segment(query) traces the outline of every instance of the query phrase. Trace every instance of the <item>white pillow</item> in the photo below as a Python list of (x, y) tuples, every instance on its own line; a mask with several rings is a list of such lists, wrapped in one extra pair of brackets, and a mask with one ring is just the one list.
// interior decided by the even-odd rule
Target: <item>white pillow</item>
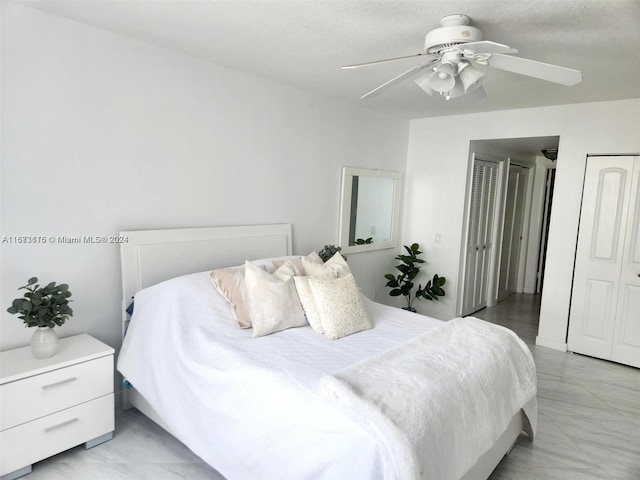
[(340, 252), (336, 252), (325, 264), (337, 268), (338, 274), (338, 278), (342, 278), (347, 276), (351, 274), (350, 269), (345, 259)]
[(338, 339), (354, 333), (372, 328), (372, 324), (366, 311), (365, 306), (353, 275), (350, 274), (342, 278), (331, 279), (319, 278), (309, 278), (309, 284), (318, 310), (324, 333), (329, 339)]
[(267, 272), (272, 273), (278, 268), (274, 266), (274, 261), (280, 261), (282, 264), (288, 260), (292, 260), (299, 257), (291, 255), (292, 256), (271, 257), (258, 259), (254, 259), (250, 260), (254, 265), (261, 266), (265, 268)]
[(283, 265), (289, 259), (292, 263), (297, 275), (305, 275), (305, 273), (303, 265), (303, 261), (312, 263), (317, 264), (324, 264), (321, 258), (314, 250), (308, 255), (303, 257), (301, 256), (296, 256), (274, 260), (272, 262), (275, 270), (276, 269)]
[(336, 272), (332, 271), (329, 271), (315, 277), (305, 276), (295, 276), (294, 280), (297, 292), (305, 313), (307, 320), (312, 328), (319, 333), (324, 333), (324, 331), (321, 320), (309, 282), (309, 278), (321, 278), (336, 279)]
[(322, 275), (330, 271), (335, 272), (338, 278), (343, 278), (352, 273), (342, 255), (337, 251), (328, 261), (322, 264), (318, 264), (307, 261), (305, 258), (302, 258), (302, 263), (304, 270), (306, 276), (315, 276)]
[(248, 306), (250, 311), (254, 337), (266, 335), (289, 328), (307, 325), (307, 321), (295, 287), (293, 276), (295, 271), (291, 262), (286, 262), (272, 274), (247, 261), (245, 265), (245, 280)]

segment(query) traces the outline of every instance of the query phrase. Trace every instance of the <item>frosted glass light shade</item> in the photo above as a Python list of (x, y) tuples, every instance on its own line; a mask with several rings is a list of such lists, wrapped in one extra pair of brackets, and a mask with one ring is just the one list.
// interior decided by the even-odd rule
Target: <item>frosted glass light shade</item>
[(432, 96), (438, 93), (439, 92), (437, 92), (431, 88), (429, 78), (431, 74), (432, 73), (428, 73), (417, 78), (417, 79), (413, 81), (422, 89), (428, 94)]
[(479, 87), (481, 79), (486, 75), (472, 66), (468, 64), (460, 70), (459, 75), (465, 93), (469, 93)]
[(455, 87), (455, 77), (456, 69), (452, 64), (444, 63), (437, 67), (433, 73), (428, 76), (430, 87), (434, 90), (440, 93), (444, 93), (449, 91)]

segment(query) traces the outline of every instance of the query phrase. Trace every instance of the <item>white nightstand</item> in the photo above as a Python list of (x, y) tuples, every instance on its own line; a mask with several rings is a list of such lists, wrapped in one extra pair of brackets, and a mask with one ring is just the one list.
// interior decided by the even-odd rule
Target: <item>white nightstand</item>
[(114, 411), (114, 349), (86, 334), (59, 339), (59, 350), (53, 357), (45, 359), (35, 359), (28, 346), (0, 353), (0, 480), (10, 480), (31, 472), (31, 464), (83, 443), (89, 448), (111, 439), (115, 428)]

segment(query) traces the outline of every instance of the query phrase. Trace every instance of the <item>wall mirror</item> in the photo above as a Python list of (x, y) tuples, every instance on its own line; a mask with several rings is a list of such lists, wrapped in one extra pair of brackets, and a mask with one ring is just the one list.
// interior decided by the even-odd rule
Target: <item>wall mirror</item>
[(398, 246), (399, 219), (401, 195), (401, 173), (349, 167), (344, 167), (342, 174), (342, 188), (339, 245), (344, 253), (355, 253), (379, 249), (392, 248)]

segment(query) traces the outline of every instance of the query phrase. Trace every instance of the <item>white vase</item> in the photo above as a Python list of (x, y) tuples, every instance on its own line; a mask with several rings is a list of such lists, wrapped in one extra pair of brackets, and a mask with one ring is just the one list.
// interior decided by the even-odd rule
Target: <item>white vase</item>
[(31, 349), (34, 356), (39, 359), (49, 358), (55, 354), (57, 350), (58, 337), (54, 329), (49, 327), (38, 327), (34, 332), (31, 338)]

